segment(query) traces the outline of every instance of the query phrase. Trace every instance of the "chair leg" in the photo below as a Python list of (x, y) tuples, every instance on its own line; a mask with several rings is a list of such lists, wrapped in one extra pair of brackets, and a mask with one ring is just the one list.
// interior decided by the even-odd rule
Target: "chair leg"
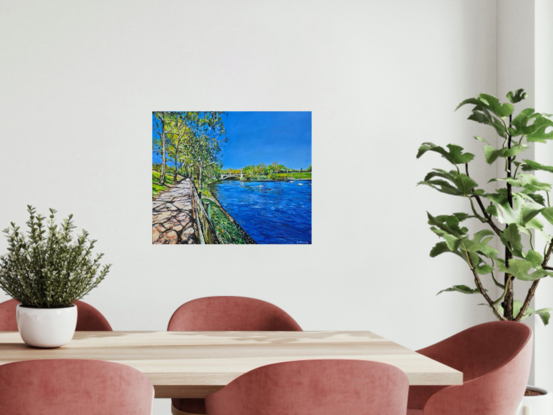
[(198, 414), (182, 411), (176, 408), (172, 405), (171, 404), (171, 409), (172, 415), (201, 415), (199, 414)]

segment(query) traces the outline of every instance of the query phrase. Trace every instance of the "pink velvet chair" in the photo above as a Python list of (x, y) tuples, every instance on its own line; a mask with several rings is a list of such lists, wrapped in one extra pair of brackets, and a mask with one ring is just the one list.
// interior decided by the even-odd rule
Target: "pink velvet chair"
[(383, 363), (357, 360), (306, 360), (273, 364), (255, 369), (239, 377), (219, 391), (209, 395), (206, 399), (207, 414), (212, 415), (328, 415), (346, 414), (367, 415), (406, 415), (407, 399), (409, 385), (407, 377), (400, 369)]
[[(242, 297), (224, 296), (195, 299), (180, 306), (174, 313), (169, 322), (168, 331), (301, 331), (301, 327), (285, 311), (270, 303), (257, 299)], [(172, 399), (172, 413), (175, 415), (206, 414), (205, 403), (203, 399)]]
[(412, 386), (409, 391), (408, 415), (510, 415), (515, 413), (526, 388), (530, 370), (532, 351), (532, 330), (522, 323), (497, 321), (478, 325), (438, 343), (417, 352), (463, 372), (464, 384), (446, 387)]
[(2, 415), (71, 415), (86, 414), (119, 415), (123, 414), (142, 415), (152, 415), (154, 389), (148, 378), (136, 369), (118, 363), (90, 360), (72, 360), (58, 359), (56, 360), (43, 360), (25, 361), (0, 365), (0, 411)]
[[(106, 318), (94, 307), (82, 301), (76, 301), (75, 303), (78, 309), (77, 331), (112, 331), (112, 328)], [(16, 300), (13, 299), (0, 303), (0, 331), (18, 331), (15, 312), (16, 306), (20, 303)]]

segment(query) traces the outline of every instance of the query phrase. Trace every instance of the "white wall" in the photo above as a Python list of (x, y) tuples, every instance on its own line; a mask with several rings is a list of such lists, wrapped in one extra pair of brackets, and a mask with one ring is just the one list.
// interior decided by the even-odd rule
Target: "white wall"
[[(88, 229), (114, 268), (104, 283), (86, 299), (105, 314), (116, 330), (164, 330), (172, 311), (181, 303), (200, 296), (228, 294), (259, 297), (284, 307), (307, 330), (371, 330), (415, 349), (493, 317), (478, 298), (449, 293), (434, 296), (442, 288), (472, 281), (464, 263), (454, 256), (431, 259), (427, 254), (436, 240), (426, 224), (426, 210), (438, 215), (467, 209), (466, 202), (415, 185), (431, 167), (450, 168), (437, 154), (414, 159), (420, 142), (462, 143), (481, 160), (481, 148), (472, 135), (492, 135), (488, 130), (465, 120), (469, 110), (452, 111), (461, 100), (485, 92), (497, 92), (496, 0), (368, 1), (171, 1), (38, 1), (20, 2), (0, 1), (0, 226), (26, 222), (25, 204), (33, 204), (42, 212), (54, 206), (62, 217), (74, 213), (77, 226)], [(312, 246), (151, 246), (151, 111), (158, 110), (307, 110), (313, 112), (314, 209)], [(166, 402), (155, 413), (167, 413)], [(0, 252), (5, 251), (6, 241), (0, 240)], [(485, 169), (472, 172), (477, 180)]]
[[(550, 24), (553, 19), (553, 0), (501, 0), (498, 4), (498, 94), (503, 96), (507, 91), (523, 87), (529, 94), (529, 98), (524, 101), (524, 107), (535, 107), (538, 112), (553, 113), (553, 81), (551, 77), (553, 70), (553, 29)], [(534, 366), (530, 378), (530, 383), (553, 391), (553, 380), (551, 352), (553, 345), (553, 330), (549, 324), (546, 328), (539, 319), (532, 318), (526, 321), (534, 330)], [(553, 307), (553, 281), (549, 278), (541, 280), (532, 305), (535, 309)], [(530, 153), (532, 158), (543, 164), (549, 165), (553, 164), (553, 146), (549, 144), (536, 144)], [(551, 182), (551, 174), (544, 172), (535, 172), (540, 180)], [(517, 281), (517, 288), (523, 293), (528, 289), (529, 283)], [(544, 246), (545, 240), (536, 235), (539, 246)], [(549, 227), (549, 232), (552, 233), (553, 228)]]
[[(550, 24), (553, 20), (553, 0), (536, 0), (535, 9), (535, 74), (536, 96), (535, 103), (537, 111), (548, 113), (553, 113), (553, 65), (553, 28)], [(534, 354), (535, 358), (535, 384), (553, 391), (553, 360), (550, 353), (553, 348), (553, 321), (546, 327), (540, 323), (536, 323), (535, 334), (536, 338)], [(540, 286), (536, 293), (535, 304), (536, 309), (553, 307), (553, 279), (547, 278), (540, 282)], [(549, 142), (548, 145), (536, 145), (536, 160), (542, 164), (553, 165), (553, 145)], [(542, 180), (551, 182), (551, 174), (546, 172), (538, 172), (537, 176)], [(553, 235), (553, 227), (549, 227), (549, 232)]]

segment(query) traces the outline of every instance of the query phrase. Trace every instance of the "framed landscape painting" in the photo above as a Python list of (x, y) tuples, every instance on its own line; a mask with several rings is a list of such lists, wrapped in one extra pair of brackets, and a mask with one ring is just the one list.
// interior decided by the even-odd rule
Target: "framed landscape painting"
[(198, 111), (188, 112), (158, 111), (152, 113), (152, 195), (153, 199), (152, 228), (152, 244), (312, 244), (312, 223), (312, 119), (311, 112), (220, 112)]

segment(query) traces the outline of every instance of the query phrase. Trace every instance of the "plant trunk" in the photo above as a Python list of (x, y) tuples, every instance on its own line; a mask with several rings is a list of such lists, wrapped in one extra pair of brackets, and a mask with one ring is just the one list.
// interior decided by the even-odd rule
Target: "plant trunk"
[[(513, 315), (514, 289), (514, 278), (510, 273), (505, 273), (504, 282), (507, 288), (503, 303), (502, 303), (504, 310), (504, 315), (508, 320), (512, 321), (517, 317)], [(512, 185), (507, 182), (507, 192), (508, 202), (511, 208), (513, 207)], [(513, 257), (507, 245), (505, 247), (505, 266), (509, 268), (509, 260)], [(507, 177), (512, 177), (511, 171), (512, 167), (512, 157), (507, 157)], [(508, 140), (508, 148), (510, 149), (512, 145), (512, 138), (509, 133)], [(509, 118), (509, 128), (512, 120), (512, 115)]]

